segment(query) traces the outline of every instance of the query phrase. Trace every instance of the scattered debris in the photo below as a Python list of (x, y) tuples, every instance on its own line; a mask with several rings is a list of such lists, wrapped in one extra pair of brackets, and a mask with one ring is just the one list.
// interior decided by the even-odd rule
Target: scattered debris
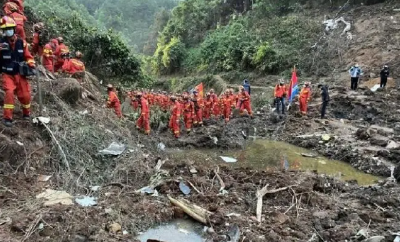
[(313, 158), (318, 157), (316, 155), (312, 154), (305, 153), (301, 153), (302, 156), (304, 157), (308, 157)]
[(100, 186), (92, 186), (90, 187), (91, 191), (97, 192), (95, 191), (97, 191), (102, 187)]
[(328, 141), (331, 139), (331, 136), (327, 134), (325, 134), (321, 136), (322, 140), (327, 142)]
[(83, 110), (85, 111), (80, 111), (79, 114), (81, 115), (85, 115), (89, 113), (88, 110)]
[(49, 181), (49, 179), (53, 176), (49, 175), (39, 175), (38, 179), (36, 179), (40, 182), (45, 182)]
[(233, 163), (237, 162), (237, 159), (229, 157), (224, 156), (220, 156), (221, 159), (225, 162), (229, 163)]
[(375, 236), (371, 237), (365, 240), (365, 242), (379, 242), (385, 239), (385, 237), (383, 236)]
[(121, 154), (125, 151), (126, 147), (124, 144), (120, 144), (115, 142), (112, 142), (107, 148), (99, 151), (99, 154), (104, 155), (110, 155), (117, 156)]
[(88, 207), (97, 205), (97, 201), (96, 203), (97, 198), (93, 197), (85, 196), (81, 198), (77, 198), (76, 197), (75, 202), (84, 207)]
[(21, 146), (25, 146), (24, 145), (22, 142), (16, 141), (17, 144)]
[(262, 189), (257, 191), (256, 195), (257, 199), (257, 206), (256, 211), (257, 221), (261, 223), (262, 211), (263, 197), (267, 194), (278, 193), (276, 192), (284, 191), (288, 189), (288, 187), (285, 187), (272, 190), (268, 191), (267, 189), (269, 185), (268, 183), (267, 185), (262, 188)]
[(142, 188), (136, 191), (139, 193), (146, 194), (154, 194), (156, 190), (148, 186)]
[(160, 151), (165, 151), (166, 146), (165, 145), (164, 143), (160, 143), (157, 145), (157, 149)]
[(228, 232), (228, 235), (230, 239), (229, 242), (238, 242), (240, 238), (241, 233), (239, 227), (236, 225), (235, 225), (231, 227), (230, 228)]
[(47, 189), (46, 191), (36, 196), (37, 199), (45, 199), (44, 206), (51, 206), (59, 204), (64, 205), (73, 205), (73, 200), (72, 202), (73, 196), (64, 191), (58, 191), (50, 189)]
[(10, 217), (6, 217), (5, 219), (0, 220), (0, 225), (8, 224), (9, 226), (12, 222), (12, 219)]
[(191, 190), (182, 180), (179, 184), (179, 187), (182, 193), (186, 195), (189, 195), (191, 191)]
[(183, 200), (177, 200), (168, 195), (167, 194), (169, 201), (170, 199), (171, 203), (178, 207), (179, 207), (187, 214), (194, 219), (204, 224), (208, 224), (208, 216), (212, 213), (196, 205), (192, 204), (187, 201)]
[(196, 168), (192, 167), (191, 167), (189, 171), (190, 171), (191, 174), (197, 174), (197, 172)]
[(45, 124), (49, 124), (51, 120), (49, 119), (51, 118), (45, 117), (36, 117), (38, 118), (34, 118), (32, 122), (35, 124), (39, 124), (40, 123)]

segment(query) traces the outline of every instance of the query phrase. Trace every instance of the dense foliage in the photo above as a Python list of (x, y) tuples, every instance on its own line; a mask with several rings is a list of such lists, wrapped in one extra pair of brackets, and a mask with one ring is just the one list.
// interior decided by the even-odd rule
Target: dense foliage
[[(304, 69), (310, 68), (312, 64), (311, 47), (313, 43), (319, 36), (322, 30), (320, 22), (312, 21), (303, 13), (305, 9), (312, 7), (312, 1), (297, 0), (185, 0), (173, 9), (171, 16), (159, 36), (157, 47), (154, 53), (152, 66), (155, 73), (162, 74), (203, 72), (220, 72), (236, 70), (251, 71), (257, 71), (270, 74), (278, 74), (288, 70), (294, 65), (298, 65)], [(318, 3), (340, 4), (341, 0), (332, 1), (328, 0), (323, 0)]]

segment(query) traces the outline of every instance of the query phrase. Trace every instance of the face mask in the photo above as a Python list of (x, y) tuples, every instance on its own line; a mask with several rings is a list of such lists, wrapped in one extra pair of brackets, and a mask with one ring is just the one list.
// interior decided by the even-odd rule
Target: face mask
[(14, 34), (14, 29), (9, 29), (4, 31), (5, 36), (10, 37), (12, 37)]

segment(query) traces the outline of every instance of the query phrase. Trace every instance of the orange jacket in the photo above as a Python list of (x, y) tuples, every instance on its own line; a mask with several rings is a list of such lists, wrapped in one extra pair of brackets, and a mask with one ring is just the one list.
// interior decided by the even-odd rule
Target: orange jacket
[(183, 107), (183, 111), (185, 114), (189, 114), (189, 113), (194, 115), (194, 103), (192, 101), (188, 100), (186, 102), (185, 100)]
[(181, 104), (177, 101), (176, 100), (173, 104), (171, 111), (171, 115), (178, 120), (180, 118), (182, 111)]
[(226, 96), (223, 96), (220, 100), (221, 103), (224, 108), (227, 108), (232, 106), (232, 100), (230, 96), (224, 95)]
[(53, 51), (50, 45), (51, 44), (46, 44), (43, 49), (43, 60), (42, 58), (43, 66), (44, 66), (48, 67), (45, 69), (51, 68), (52, 71), (53, 69)]
[(204, 104), (205, 108), (210, 109), (214, 108), (213, 107), (213, 100), (210, 96), (209, 98), (206, 98), (205, 102), (204, 100)]
[(18, 26), (24, 26), (24, 25), (27, 20), (27, 18), (23, 15), (17, 12), (14, 12), (8, 15), (13, 18), (17, 25)]
[(141, 115), (148, 114), (149, 112), (149, 102), (145, 99), (147, 98), (141, 97), (140, 102), (141, 111)]
[(287, 96), (287, 92), (286, 85), (282, 85), (282, 86), (278, 84), (275, 87), (274, 96), (278, 98), (284, 97), (286, 94)]
[(120, 102), (115, 92), (114, 91), (110, 91), (108, 94), (107, 107), (111, 108), (112, 107), (119, 105), (120, 105)]
[(77, 59), (73, 58), (74, 59), (66, 60), (65, 61), (62, 67), (62, 71), (70, 74), (74, 74), (78, 72), (84, 72), (85, 70), (85, 66), (83, 62)]
[(307, 99), (307, 101), (309, 101), (311, 97), (311, 91), (310, 87), (304, 87), (301, 89), (300, 96), (299, 94), (300, 99)]
[(249, 96), (248, 92), (244, 91), (246, 92), (240, 92), (238, 95), (238, 101), (245, 102), (250, 101), (250, 94)]
[(60, 43), (57, 47), (55, 53), (54, 53), (57, 58), (61, 59), (61, 55), (64, 54), (65, 54), (69, 53), (69, 49), (64, 43)]

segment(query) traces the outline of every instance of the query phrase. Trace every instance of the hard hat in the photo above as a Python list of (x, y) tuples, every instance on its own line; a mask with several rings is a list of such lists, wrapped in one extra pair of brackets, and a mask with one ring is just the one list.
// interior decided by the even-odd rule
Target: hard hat
[(214, 89), (210, 89), (210, 93), (214, 93)]
[(64, 41), (63, 37), (59, 36), (61, 37), (57, 37), (57, 41), (60, 43), (63, 43)]
[(77, 51), (76, 50), (75, 57), (80, 58), (82, 58), (83, 54), (79, 51)]
[(388, 68), (388, 65), (384, 65), (384, 68)]
[(241, 86), (240, 85), (239, 90), (244, 90), (244, 88), (245, 87)]
[(14, 28), (16, 27), (16, 23), (11, 17), (5, 16), (1, 18), (1, 22), (0, 27), (1, 29)]
[(143, 95), (143, 93), (141, 92), (137, 92), (136, 95), (137, 96), (139, 97)]
[(108, 89), (112, 89), (113, 87), (113, 85), (112, 84), (108, 84), (107, 87)]
[(280, 84), (284, 84), (285, 83), (284, 80), (280, 80), (279, 82)]
[(355, 67), (359, 67), (359, 64), (355, 64)]
[(10, 11), (15, 12), (19, 10), (19, 8), (17, 4), (13, 2), (8, 2), (7, 1), (6, 6)]
[(210, 93), (206, 93), (206, 96), (210, 96)]
[(307, 86), (311, 84), (310, 82), (305, 82), (306, 87)]
[(176, 100), (177, 98), (177, 97), (173, 95), (169, 98), (172, 100)]

